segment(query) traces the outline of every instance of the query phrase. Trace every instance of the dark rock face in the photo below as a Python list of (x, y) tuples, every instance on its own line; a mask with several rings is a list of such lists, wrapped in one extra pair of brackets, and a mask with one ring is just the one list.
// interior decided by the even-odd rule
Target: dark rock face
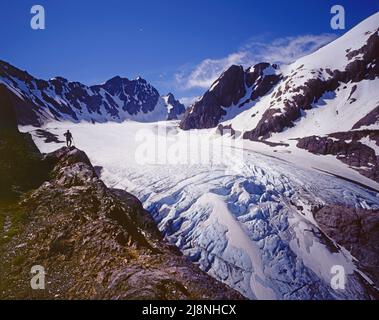
[(0, 130), (6, 130), (17, 131), (17, 124), (16, 115), (12, 107), (12, 103), (8, 91), (4, 85), (0, 84)]
[(235, 136), (236, 133), (234, 129), (233, 129), (231, 125), (225, 126), (221, 124), (220, 123), (217, 127), (217, 131), (220, 135), (224, 135), (227, 134), (233, 136)]
[(12, 132), (0, 130), (0, 201), (6, 199), (15, 198), (24, 192), (39, 186), (47, 178), (47, 174), (46, 170), (50, 165), (42, 160), (42, 156), (34, 144), (30, 134), (22, 134), (12, 130)]
[(236, 103), (246, 94), (245, 85), (245, 77), (243, 68), (240, 66), (232, 66), (222, 74), (220, 78), (213, 84), (212, 89), (207, 91), (202, 98), (187, 110), (181, 123), (180, 122), (180, 127), (185, 130), (197, 128), (198, 129), (216, 127), (222, 116), (226, 114), (222, 107), (229, 107), (231, 104)]
[(42, 129), (38, 129), (34, 131), (38, 137), (44, 138), (44, 142), (47, 143), (64, 143), (64, 141), (59, 139), (59, 136), (48, 131)]
[(248, 87), (253, 87), (253, 91), (249, 100), (253, 101), (265, 95), (281, 80), (281, 76), (275, 73), (275, 71), (279, 67), (275, 64), (271, 65), (268, 63), (260, 63), (249, 69), (246, 76), (246, 82)]
[(379, 157), (372, 148), (360, 142), (361, 138), (368, 138), (379, 147), (379, 130), (362, 130), (360, 131), (340, 132), (331, 134), (326, 137), (311, 136), (299, 139), (297, 147), (308, 150), (310, 153), (325, 155), (335, 155), (341, 161), (347, 164), (365, 176), (378, 182), (379, 182)]
[(379, 211), (350, 208), (334, 205), (328, 205), (314, 212), (314, 217), (322, 230), (330, 237), (350, 251), (355, 258), (357, 258), (360, 268), (369, 274), (377, 287), (379, 286)]
[[(364, 80), (372, 80), (379, 76), (379, 39), (378, 32), (374, 32), (368, 39), (367, 43), (360, 49), (348, 53), (347, 57), (351, 60), (361, 53), (362, 58), (351, 62), (347, 65), (344, 71), (334, 70), (327, 70), (331, 77), (327, 80), (323, 80), (318, 78), (309, 79), (304, 85), (292, 88), (292, 92), (300, 92), (297, 94), (293, 95), (291, 100), (283, 100), (284, 110), (282, 113), (279, 109), (268, 108), (257, 125), (254, 129), (244, 134), (244, 138), (254, 140), (262, 137), (267, 138), (273, 133), (282, 131), (287, 127), (293, 127), (294, 121), (300, 118), (302, 114), (301, 111), (311, 109), (313, 103), (315, 103), (327, 92), (333, 92), (341, 85), (350, 82), (358, 82)], [(377, 110), (365, 121), (372, 121), (372, 119), (377, 117)], [(281, 92), (274, 93), (277, 98), (281, 96)], [(287, 82), (286, 90), (290, 89)]]
[[(188, 108), (180, 125), (183, 130), (195, 129), (212, 128), (217, 126), (222, 118), (227, 113), (224, 109), (236, 104), (240, 109), (248, 102), (255, 100), (269, 92), (274, 85), (279, 82), (280, 76), (276, 74), (265, 74), (265, 71), (271, 68), (276, 69), (275, 65), (272, 66), (267, 63), (261, 63), (245, 71), (242, 66), (232, 66), (220, 76), (220, 77), (204, 95), (200, 100), (195, 103), (192, 107)], [(252, 88), (252, 95), (243, 100), (247, 93), (247, 88)]]
[(179, 101), (175, 99), (174, 95), (171, 93), (170, 93), (165, 97), (167, 103), (170, 107), (171, 108), (169, 111), (168, 115), (167, 120), (176, 120), (184, 113), (186, 109), (184, 105)]
[(113, 97), (118, 97), (123, 103), (122, 109), (132, 115), (136, 115), (140, 112), (147, 113), (153, 111), (160, 97), (158, 91), (147, 83), (146, 80), (139, 78), (135, 80), (131, 80), (117, 76), (109, 80), (103, 85), (99, 85), (91, 87), (96, 93), (103, 89), (111, 95), (106, 97), (111, 101)]
[(139, 78), (131, 80), (117, 76), (109, 80), (104, 84), (89, 87), (78, 82), (71, 82), (61, 77), (57, 77), (48, 81), (37, 79), (30, 75), (26, 71), (22, 71), (5, 62), (0, 61), (0, 78), (5, 84), (6, 89), (9, 93), (13, 108), (16, 113), (18, 124), (39, 126), (48, 120), (68, 120), (76, 122), (83, 120), (95, 122), (116, 121), (122, 121), (129, 116), (133, 116), (146, 114), (154, 110), (160, 98), (158, 91), (143, 79)]
[(362, 127), (363, 126), (369, 126), (379, 122), (379, 106), (377, 106), (377, 107), (360, 120), (354, 125), (352, 129), (358, 129)]
[(17, 127), (16, 115), (12, 107), (12, 96), (4, 86), (0, 84), (0, 202), (18, 197), (22, 193), (38, 186), (47, 178), (46, 172), (47, 168), (47, 164), (42, 161), (42, 156), (38, 150), (29, 134), (20, 134)]
[[(46, 160), (51, 164), (50, 179), (37, 189), (25, 195), (17, 210), (23, 213), (23, 222), (18, 231), (11, 239), (0, 247), (2, 258), (0, 262), (1, 279), (0, 292), (0, 299), (181, 299), (242, 299), (241, 295), (218, 282), (192, 264), (174, 248), (163, 240), (153, 220), (135, 197), (121, 190), (109, 190), (98, 177), (85, 153), (75, 148), (63, 148), (46, 156)], [(31, 290), (29, 281), (31, 277), (30, 267), (37, 264), (44, 266), (46, 273), (46, 290)], [(0, 235), (3, 240), (4, 235), (1, 228)]]

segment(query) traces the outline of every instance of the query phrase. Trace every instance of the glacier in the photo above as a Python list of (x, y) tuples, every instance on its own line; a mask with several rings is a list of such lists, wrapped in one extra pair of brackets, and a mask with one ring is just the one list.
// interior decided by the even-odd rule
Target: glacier
[[(77, 146), (85, 151), (94, 165), (101, 168), (101, 177), (109, 187), (124, 189), (138, 197), (154, 218), (165, 238), (208, 274), (234, 288), (250, 299), (369, 299), (374, 286), (369, 276), (360, 269), (355, 258), (321, 231), (313, 217), (313, 209), (328, 204), (333, 204), (366, 209), (379, 209), (379, 188), (377, 183), (370, 181), (370, 189), (319, 170), (326, 168), (333, 173), (350, 178), (353, 171), (333, 158), (324, 158), (317, 169), (319, 157), (293, 150), (281, 153), (279, 148), (273, 148), (263, 144), (219, 135), (214, 129), (185, 131), (179, 130), (177, 121), (166, 121), (151, 123), (126, 122), (120, 123), (91, 124), (87, 123), (50, 122), (42, 128), (60, 136), (68, 129), (72, 132)], [(46, 143), (33, 126), (22, 126), (19, 130), (31, 133), (41, 152), (49, 152), (60, 147), (58, 143)], [(346, 274), (345, 291), (331, 288), (332, 266), (343, 266)], [(207, 156), (199, 161), (199, 153)], [(369, 183), (363, 176), (360, 183)], [(359, 175), (354, 172), (353, 179)], [(210, 144), (213, 149), (209, 154)]]

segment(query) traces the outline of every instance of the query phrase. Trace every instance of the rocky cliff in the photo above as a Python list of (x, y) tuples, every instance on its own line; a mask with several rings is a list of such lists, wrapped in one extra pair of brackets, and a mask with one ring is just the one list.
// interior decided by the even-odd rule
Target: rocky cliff
[[(314, 217), (322, 231), (339, 244), (343, 246), (352, 253), (361, 269), (370, 274), (377, 288), (379, 285), (379, 272), (378, 268), (379, 264), (379, 210), (367, 210), (347, 207), (339, 205), (327, 205), (314, 210)], [(376, 295), (377, 300), (379, 297), (378, 292)]]
[[(19, 226), (10, 225), (4, 229), (17, 228), (17, 232), (12, 237), (2, 230), (1, 235), (5, 240), (2, 246), (1, 277), (0, 298), (7, 299), (51, 298), (58, 299), (240, 299), (240, 295), (212, 278), (193, 265), (174, 248), (163, 241), (160, 234), (153, 221), (137, 199), (124, 191), (108, 189), (99, 178), (84, 152), (77, 149), (62, 148), (46, 156), (45, 160), (51, 165), (50, 180), (23, 196), (20, 203), (7, 211), (11, 224), (18, 222), (12, 220), (12, 214), (19, 215)], [(46, 271), (46, 290), (31, 290), (29, 282), (31, 277), (30, 268), (34, 265), (42, 265)]]

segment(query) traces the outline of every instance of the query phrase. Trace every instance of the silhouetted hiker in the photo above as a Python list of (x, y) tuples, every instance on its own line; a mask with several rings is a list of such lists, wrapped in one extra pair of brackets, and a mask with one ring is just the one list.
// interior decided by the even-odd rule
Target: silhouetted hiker
[(68, 129), (66, 133), (64, 133), (65, 138), (66, 136), (66, 141), (67, 147), (71, 147), (73, 140), (73, 138), (71, 133)]

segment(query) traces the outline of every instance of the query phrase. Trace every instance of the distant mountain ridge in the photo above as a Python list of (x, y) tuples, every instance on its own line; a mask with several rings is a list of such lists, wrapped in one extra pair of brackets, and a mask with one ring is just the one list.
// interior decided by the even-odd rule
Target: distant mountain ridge
[[(101, 122), (113, 121), (121, 122), (127, 119), (139, 121), (157, 121), (171, 119), (177, 119), (185, 110), (177, 107), (178, 101), (173, 97), (169, 101), (164, 99), (154, 87), (142, 78), (131, 80), (117, 76), (100, 85), (87, 86), (79, 82), (71, 82), (61, 77), (56, 77), (47, 81), (38, 79), (4, 61), (0, 61), (0, 82), (6, 86), (11, 96), (12, 104), (17, 116), (18, 124), (23, 125), (32, 125), (39, 126), (50, 120), (80, 122), (80, 121)], [(170, 102), (176, 104), (171, 106)]]

